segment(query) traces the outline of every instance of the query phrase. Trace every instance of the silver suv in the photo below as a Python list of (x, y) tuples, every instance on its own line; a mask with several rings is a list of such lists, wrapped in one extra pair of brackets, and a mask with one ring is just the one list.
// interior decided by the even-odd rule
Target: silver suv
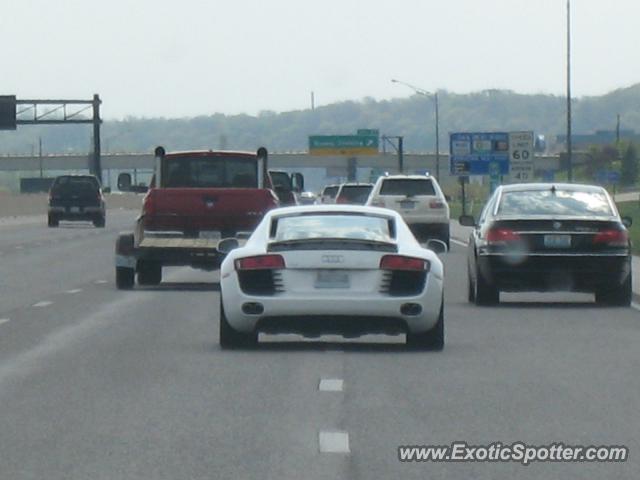
[(449, 220), (450, 210), (444, 195), (436, 179), (428, 175), (391, 175), (380, 177), (375, 184), (367, 201), (366, 205), (388, 208), (399, 212), (418, 240), (423, 241), (433, 238), (439, 239), (446, 243), (448, 248), (450, 243)]

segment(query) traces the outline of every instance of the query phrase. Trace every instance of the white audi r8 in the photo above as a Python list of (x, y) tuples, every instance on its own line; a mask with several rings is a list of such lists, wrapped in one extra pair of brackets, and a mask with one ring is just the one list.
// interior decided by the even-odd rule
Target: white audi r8
[[(434, 251), (421, 247), (399, 214), (389, 209), (346, 205), (317, 205), (282, 208), (268, 212), (243, 247), (231, 249), (221, 265), (220, 342), (223, 348), (248, 347), (257, 344), (259, 333), (295, 333), (314, 338), (322, 334), (340, 334), (348, 338), (370, 333), (405, 334), (408, 346), (438, 350), (444, 347), (443, 264)], [(434, 241), (445, 249), (443, 242)]]

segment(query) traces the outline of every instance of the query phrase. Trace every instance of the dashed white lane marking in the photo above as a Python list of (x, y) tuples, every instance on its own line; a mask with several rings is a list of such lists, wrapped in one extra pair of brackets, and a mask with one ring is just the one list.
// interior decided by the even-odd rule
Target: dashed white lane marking
[(468, 246), (467, 242), (465, 242), (455, 239), (451, 238), (450, 241), (451, 242), (458, 245), (465, 247)]
[(24, 249), (24, 246), (22, 245), (17, 245), (16, 244), (15, 249), (20, 250)]
[(0, 321), (0, 325), (7, 323), (11, 320), (7, 318), (1, 318)]
[(51, 305), (54, 303), (51, 301), (42, 301), (31, 305), (34, 307), (39, 308), (43, 308)]
[(319, 388), (318, 386), (319, 391), (330, 392), (342, 392), (344, 387), (344, 381), (341, 379), (331, 379), (327, 378), (325, 379), (321, 379), (319, 383)]
[(106, 280), (97, 280), (93, 283), (98, 284), (106, 284), (109, 282)]
[(74, 294), (82, 292), (82, 289), (78, 289), (80, 288), (76, 289), (72, 289), (65, 292), (65, 293), (70, 294)]
[(346, 454), (350, 453), (349, 444), (349, 436), (347, 432), (337, 431), (319, 431), (319, 449), (321, 453), (341, 453)]

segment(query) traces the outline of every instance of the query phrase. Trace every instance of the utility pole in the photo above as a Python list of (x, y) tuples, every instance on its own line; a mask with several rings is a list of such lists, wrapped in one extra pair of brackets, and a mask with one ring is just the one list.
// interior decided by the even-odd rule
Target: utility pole
[(43, 158), (42, 143), (42, 139), (43, 138), (39, 137), (39, 162), (40, 178), (43, 178)]
[(568, 181), (570, 184), (573, 180), (572, 161), (572, 127), (571, 104), (571, 29), (570, 12), (571, 14), (570, 0), (567, 0), (567, 80), (567, 146), (568, 168)]
[(315, 102), (314, 93), (315, 92), (311, 91), (311, 110), (314, 111), (315, 109)]
[(403, 136), (399, 136), (398, 139), (398, 155), (399, 169), (400, 173), (404, 173), (404, 169), (403, 148)]
[(438, 91), (434, 92), (435, 114), (435, 124), (436, 146), (436, 179), (439, 183), (440, 179), (440, 163), (439, 140), (439, 114), (438, 97)]
[(436, 143), (435, 147), (436, 153), (436, 178), (439, 182), (440, 165), (439, 146), (439, 113), (438, 96), (437, 91), (433, 93), (421, 88), (411, 84), (395, 79), (391, 79), (391, 83), (397, 83), (403, 85), (412, 89), (416, 94), (428, 97), (433, 99), (435, 106), (435, 129)]

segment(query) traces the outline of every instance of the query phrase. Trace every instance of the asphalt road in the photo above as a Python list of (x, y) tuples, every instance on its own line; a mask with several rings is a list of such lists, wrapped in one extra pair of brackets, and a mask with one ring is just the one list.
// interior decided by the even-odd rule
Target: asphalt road
[[(446, 346), (443, 352), (405, 352), (398, 337), (375, 336), (349, 342), (336, 337), (308, 342), (294, 336), (267, 337), (258, 351), (230, 352), (219, 350), (217, 274), (170, 268), (161, 287), (118, 292), (113, 284), (113, 249), (116, 233), (132, 224), (133, 212), (112, 212), (106, 230), (72, 224), (49, 230), (39, 220), (0, 226), (0, 480), (133, 479), (515, 479), (561, 479), (639, 478), (640, 314), (635, 309), (597, 308), (589, 295), (505, 295), (497, 308), (480, 308), (467, 304), (463, 250), (458, 244), (445, 258), (447, 270), (446, 303)], [(398, 445), (445, 445), (455, 441), (479, 444), (523, 442), (540, 446), (557, 442), (573, 445), (627, 445), (631, 458), (625, 463), (541, 463), (525, 466), (515, 463), (399, 463)]]

